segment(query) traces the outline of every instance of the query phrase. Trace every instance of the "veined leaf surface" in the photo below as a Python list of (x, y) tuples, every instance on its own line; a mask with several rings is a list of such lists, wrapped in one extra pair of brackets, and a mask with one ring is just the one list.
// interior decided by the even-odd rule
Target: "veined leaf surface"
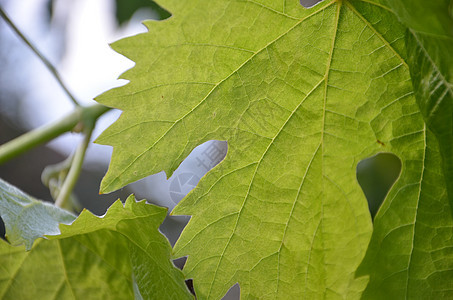
[(23, 247), (13, 247), (0, 239), (0, 299), (134, 299), (133, 280), (137, 283), (138, 288), (144, 299), (193, 299), (185, 285), (183, 275), (171, 262), (171, 248), (169, 242), (157, 229), (166, 214), (166, 209), (135, 201), (134, 197), (129, 197), (124, 207), (119, 200), (112, 205), (105, 216), (99, 218), (84, 210), (72, 225), (61, 225), (61, 235), (49, 236), (50, 240), (37, 240), (31, 251), (25, 252)]
[[(453, 54), (453, 7), (453, 2), (449, 0), (429, 1), (411, 1), (401, 0), (399, 1), (388, 1), (388, 5), (393, 9), (402, 22), (408, 26), (407, 42), (408, 58), (415, 94), (421, 110), (429, 129), (431, 129), (438, 139), (443, 162), (443, 168), (447, 179), (453, 177)], [(450, 196), (450, 202), (453, 203), (453, 180), (447, 180), (447, 186)]]
[(363, 297), (367, 299), (379, 299), (390, 296), (402, 299), (447, 299), (453, 297), (453, 241), (452, 237), (453, 171), (453, 94), (453, 19), (449, 11), (451, 4), (450, 0), (430, 1), (394, 1), (388, 0), (386, 4), (408, 28), (406, 38), (407, 58), (416, 97), (428, 130), (422, 176), (420, 180), (419, 195), (416, 202), (401, 203), (400, 209), (392, 211), (387, 209), (376, 221), (373, 235), (367, 255), (359, 272), (370, 274), (370, 282)]
[[(113, 48), (136, 62), (136, 66), (122, 75), (130, 84), (105, 93), (97, 101), (124, 111), (119, 120), (102, 134), (98, 142), (114, 146), (110, 168), (101, 186), (101, 192), (109, 192), (151, 174), (166, 170), (168, 177), (195, 146), (212, 139), (228, 141), (228, 154), (223, 162), (202, 179), (198, 187), (176, 207), (173, 213), (193, 216), (175, 247), (176, 255), (189, 255), (184, 271), (192, 279), (199, 299), (219, 299), (236, 281), (240, 284), (242, 298), (275, 299), (359, 298), (368, 283), (369, 276), (356, 277), (355, 272), (365, 255), (371, 235), (372, 225), (365, 198), (356, 180), (356, 165), (361, 160), (382, 151), (395, 153), (402, 161), (401, 174), (376, 217), (376, 223), (389, 219), (395, 229), (385, 242), (391, 255), (381, 262), (400, 283), (417, 274), (414, 266), (422, 262), (413, 253), (415, 240), (421, 232), (415, 230), (419, 208), (443, 212), (439, 220), (425, 219), (429, 226), (451, 230), (451, 216), (445, 213), (445, 198), (432, 198), (432, 194), (442, 196), (446, 189), (442, 181), (433, 187), (441, 168), (437, 142), (426, 127), (414, 96), (404, 45), (405, 29), (386, 6), (377, 1), (326, 1), (308, 10), (299, 5), (299, 1), (234, 0), (198, 1), (165, 0), (158, 2), (174, 15), (164, 22), (146, 21), (149, 32), (114, 43)], [(437, 281), (427, 289), (445, 289), (445, 283)], [(448, 241), (442, 238), (433, 251), (447, 247)], [(405, 284), (399, 290), (385, 289), (398, 296), (407, 289)], [(443, 270), (447, 265), (433, 263), (434, 271)], [(371, 270), (363, 266), (362, 275), (370, 275)], [(375, 263), (371, 254), (367, 259)]]
[(0, 215), (5, 222), (6, 236), (8, 240), (11, 244), (16, 246), (24, 244), (27, 250), (30, 250), (35, 240), (46, 235), (59, 234), (59, 224), (70, 224), (75, 220), (76, 216), (67, 211), (53, 205), (33, 198), (17, 188), (0, 179)]

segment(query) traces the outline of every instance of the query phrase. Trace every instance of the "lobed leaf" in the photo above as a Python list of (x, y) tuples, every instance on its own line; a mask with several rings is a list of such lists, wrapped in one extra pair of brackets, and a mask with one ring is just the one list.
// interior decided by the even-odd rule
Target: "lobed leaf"
[(33, 198), (15, 187), (0, 179), (0, 215), (5, 224), (6, 234), (7, 239), (11, 244), (16, 246), (25, 244), (27, 250), (31, 249), (34, 242), (37, 238), (60, 233), (59, 226), (60, 223), (69, 224), (73, 222), (76, 217), (68, 211), (59, 208), (53, 205)]
[[(0, 298), (7, 299), (133, 299), (135, 295), (140, 295), (145, 299), (193, 299), (185, 285), (184, 278), (180, 270), (176, 269), (171, 262), (171, 247), (167, 239), (158, 232), (158, 227), (165, 217), (166, 209), (146, 204), (144, 200), (137, 203), (132, 195), (127, 200), (124, 207), (119, 200), (112, 205), (105, 216), (98, 217), (85, 210), (72, 225), (61, 225), (61, 235), (47, 237), (51, 240), (38, 240), (30, 252), (24, 252), (22, 248), (13, 247), (0, 240)], [(134, 290), (134, 283), (139, 290)]]
[(389, 4), (398, 16), (409, 28), (407, 36), (408, 61), (416, 97), (422, 113), (428, 126), (436, 136), (439, 144), (447, 186), (450, 196), (450, 203), (453, 204), (453, 181), (448, 179), (453, 177), (453, 58), (451, 54), (453, 50), (453, 2), (449, 0), (433, 1), (432, 2), (416, 1), (416, 5), (410, 5), (405, 1), (401, 1), (411, 11), (407, 14), (402, 14), (397, 7), (399, 2), (390, 1)]
[[(452, 219), (449, 212), (438, 142), (426, 125), (415, 98), (405, 48), (406, 29), (382, 1), (326, 1), (308, 10), (299, 5), (299, 1), (217, 0), (184, 1), (161, 0), (162, 5), (172, 13), (172, 18), (162, 22), (146, 21), (149, 32), (122, 40), (113, 45), (114, 49), (135, 61), (137, 66), (122, 75), (131, 83), (105, 93), (97, 101), (124, 111), (119, 120), (103, 133), (97, 141), (114, 147), (110, 168), (101, 185), (101, 192), (109, 192), (149, 175), (165, 170), (169, 176), (195, 146), (212, 139), (229, 141), (226, 159), (199, 182), (199, 186), (174, 209), (173, 213), (193, 216), (175, 246), (176, 256), (189, 255), (184, 271), (187, 278), (193, 278), (198, 299), (219, 299), (238, 281), (243, 298), (315, 299), (320, 298), (359, 299), (370, 281), (365, 295), (408, 297), (423, 289), (424, 295), (450, 296), (451, 245)], [(356, 166), (361, 160), (381, 152), (392, 152), (402, 160), (401, 175), (387, 196), (375, 220), (375, 229), (371, 243), (372, 225), (365, 198), (356, 180)], [(420, 281), (427, 275), (433, 276), (424, 282)]]
[(407, 59), (416, 98), (427, 126), (422, 174), (418, 188), (418, 197), (412, 201), (407, 200), (399, 204), (391, 203), (396, 208), (392, 211), (385, 210), (376, 220), (372, 239), (365, 259), (358, 274), (370, 274), (370, 282), (363, 296), (367, 299), (379, 299), (390, 296), (394, 298), (446, 299), (453, 297), (453, 242), (452, 238), (453, 170), (453, 94), (452, 90), (453, 74), (453, 20), (448, 11), (450, 1), (401, 1), (387, 1), (388, 9), (393, 10), (400, 20), (409, 27), (406, 38)]

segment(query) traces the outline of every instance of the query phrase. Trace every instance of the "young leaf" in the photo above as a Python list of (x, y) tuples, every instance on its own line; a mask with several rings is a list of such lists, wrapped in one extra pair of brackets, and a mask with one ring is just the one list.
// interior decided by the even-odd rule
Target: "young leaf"
[[(122, 76), (129, 84), (105, 93), (97, 101), (124, 111), (119, 120), (102, 134), (98, 141), (114, 147), (110, 168), (101, 185), (101, 191), (109, 192), (148, 175), (165, 170), (169, 176), (195, 146), (212, 139), (228, 140), (228, 154), (224, 161), (201, 180), (198, 187), (174, 209), (174, 213), (193, 216), (175, 247), (176, 255), (189, 255), (184, 271), (192, 279), (199, 299), (219, 299), (236, 281), (240, 284), (242, 298), (259, 298), (306, 299), (340, 297), (350, 299), (360, 298), (369, 276), (356, 277), (355, 272), (365, 254), (371, 235), (371, 222), (365, 198), (356, 180), (356, 165), (361, 160), (382, 151), (395, 153), (402, 161), (401, 174), (376, 217), (376, 226), (390, 219), (396, 234), (388, 237), (386, 251), (399, 261), (385, 260), (384, 266), (398, 270), (398, 283), (418, 274), (415, 265), (421, 262), (412, 255), (414, 239), (421, 239), (424, 232), (415, 229), (416, 225), (451, 231), (451, 216), (442, 213), (442, 218), (424, 218), (425, 226), (417, 223), (418, 208), (445, 212), (445, 198), (431, 198), (430, 193), (441, 196), (445, 188), (441, 183), (431, 187), (440, 169), (436, 141), (426, 127), (414, 97), (404, 46), (405, 29), (385, 5), (368, 1), (326, 1), (306, 11), (298, 1), (188, 1), (166, 0), (161, 3), (173, 16), (164, 22), (145, 22), (150, 32), (116, 42), (113, 48), (136, 62), (136, 66)], [(450, 244), (443, 238), (432, 250), (436, 251)], [(433, 272), (444, 270), (446, 264), (433, 264)], [(444, 248), (440, 260), (449, 255), (451, 248)], [(430, 289), (442, 288), (442, 282), (437, 282)], [(372, 271), (364, 266), (363, 275)], [(373, 244), (377, 252), (380, 245)]]
[(61, 225), (61, 235), (48, 238), (55, 239), (60, 239), (68, 237), (73, 237), (89, 247), (101, 247), (99, 251), (105, 256), (109, 249), (102, 245), (106, 239), (103, 232), (108, 230), (122, 236), (129, 251), (121, 254), (126, 259), (130, 259), (135, 280), (139, 287), (142, 296), (146, 299), (154, 297), (160, 299), (193, 299), (185, 284), (183, 274), (171, 263), (171, 247), (168, 241), (157, 229), (165, 218), (168, 209), (148, 204), (144, 201), (136, 202), (134, 197), (130, 196), (126, 201), (125, 206), (118, 200), (110, 207), (106, 215), (100, 218), (85, 210), (71, 226)]
[(171, 248), (169, 242), (156, 230), (166, 216), (166, 209), (146, 204), (144, 200), (137, 203), (133, 197), (129, 197), (124, 207), (119, 200), (112, 205), (105, 216), (97, 217), (85, 210), (72, 225), (61, 225), (61, 235), (48, 237), (50, 240), (38, 240), (30, 252), (23, 253), (23, 249), (11, 246), (4, 242), (0, 243), (0, 299), (130, 299), (134, 297), (133, 280), (137, 285), (140, 293), (144, 299), (193, 299), (186, 287), (182, 273), (174, 267), (170, 259)]
[(59, 228), (59, 223), (68, 224), (73, 222), (76, 217), (68, 211), (59, 208), (51, 204), (36, 200), (15, 187), (0, 179), (0, 215), (5, 224), (6, 236), (9, 242), (14, 246), (25, 244), (27, 250), (30, 250), (33, 244), (36, 239), (45, 235), (54, 235), (60, 233)]

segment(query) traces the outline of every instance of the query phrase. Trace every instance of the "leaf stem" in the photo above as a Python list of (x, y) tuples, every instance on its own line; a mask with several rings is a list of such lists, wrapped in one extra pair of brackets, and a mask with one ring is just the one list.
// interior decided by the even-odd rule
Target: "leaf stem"
[(23, 41), (39, 58), (53, 75), (61, 87), (73, 103), (74, 105), (79, 106), (80, 105), (61, 79), (60, 75), (56, 69), (44, 55), (31, 43), (17, 27), (4, 11), (0, 5), (0, 15), (5, 21), (13, 30)]
[(99, 104), (98, 104), (86, 107), (80, 106), (75, 108), (74, 111), (55, 122), (41, 127), (26, 133), (0, 146), (0, 165), (24, 152), (49, 141), (59, 136), (64, 133), (71, 131), (79, 131), (84, 130), (85, 127), (93, 126), (94, 122), (103, 114), (111, 109)]
[(56, 206), (63, 208), (67, 206), (67, 202), (70, 198), (70, 195), (75, 186), (80, 175), (84, 159), (92, 134), (94, 128), (95, 122), (93, 122), (85, 127), (84, 133), (84, 137), (82, 141), (79, 145), (74, 155), (70, 169), (66, 178), (62, 186), (55, 203)]

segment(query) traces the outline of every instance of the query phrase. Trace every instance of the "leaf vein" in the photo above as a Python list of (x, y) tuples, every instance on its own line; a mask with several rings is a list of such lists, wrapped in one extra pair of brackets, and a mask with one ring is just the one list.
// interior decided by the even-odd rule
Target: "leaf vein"
[(386, 45), (389, 50), (393, 52), (395, 56), (399, 59), (406, 68), (408, 68), (408, 66), (404, 59), (400, 56), (387, 40), (377, 31), (371, 23), (360, 14), (350, 2), (346, 2), (346, 4), (356, 16), (360, 18), (367, 26), (367, 27), (371, 29), (376, 36)]
[(417, 218), (420, 201), (422, 190), (422, 185), (425, 171), (426, 155), (427, 142), (426, 140), (427, 136), (426, 128), (426, 124), (424, 124), (424, 143), (423, 160), (422, 158), (423, 163), (419, 182), (419, 190), (417, 200), (416, 210), (415, 211), (413, 223), (412, 240), (410, 253), (408, 261), (406, 280), (405, 299), (408, 299), (409, 287), (409, 280), (412, 263), (412, 259), (415, 246), (415, 236), (417, 224)]
[(214, 86), (200, 102), (193, 107), (193, 108), (180, 118), (161, 135), (154, 143), (141, 153), (135, 157), (128, 165), (123, 168), (121, 172), (109, 182), (105, 185), (104, 189), (107, 189), (111, 185), (120, 177), (141, 157), (146, 153), (152, 149), (156, 144), (160, 142), (162, 138), (168, 134), (174, 127), (174, 126), (185, 118), (197, 109), (220, 85), (228, 79), (235, 74), (244, 66), (249, 62), (257, 55), (280, 39), (294, 29), (304, 21), (310, 18), (323, 11), (329, 7), (337, 1), (334, 0), (329, 4), (310, 14), (301, 19), (292, 26), (287, 30), (271, 41), (262, 48), (257, 51), (247, 59), (235, 70), (223, 79), (216, 84)]

